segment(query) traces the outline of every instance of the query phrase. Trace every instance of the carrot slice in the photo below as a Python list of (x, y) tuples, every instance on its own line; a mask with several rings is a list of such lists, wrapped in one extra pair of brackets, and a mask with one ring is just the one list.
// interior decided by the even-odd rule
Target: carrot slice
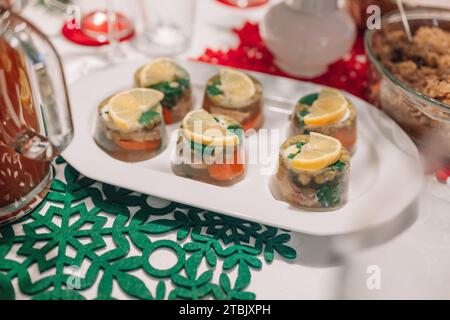
[(166, 108), (163, 107), (162, 110), (163, 116), (166, 124), (170, 124), (174, 123), (172, 116), (172, 114), (170, 110)]
[(259, 129), (259, 128), (261, 125), (262, 118), (262, 114), (263, 113), (259, 112), (258, 113), (243, 124), (242, 125), (244, 132), (250, 129)]
[(120, 140), (116, 141), (116, 144), (122, 148), (131, 151), (137, 151), (152, 150), (160, 148), (161, 144), (161, 139), (157, 140), (153, 140), (149, 141), (139, 142), (124, 140)]
[(351, 129), (344, 128), (336, 132), (335, 138), (339, 140), (345, 148), (350, 149), (353, 147), (356, 142), (356, 129), (355, 127)]
[(211, 177), (217, 180), (222, 181), (228, 181), (240, 176), (244, 173), (245, 169), (245, 168), (244, 164), (233, 163), (229, 164), (226, 163), (222, 164), (213, 164), (208, 167), (208, 172), (210, 176)]

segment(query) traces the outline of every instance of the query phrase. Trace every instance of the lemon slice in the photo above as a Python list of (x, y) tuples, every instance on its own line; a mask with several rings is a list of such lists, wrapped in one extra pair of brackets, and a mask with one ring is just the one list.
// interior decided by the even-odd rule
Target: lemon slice
[(176, 65), (175, 61), (169, 58), (160, 58), (153, 61), (146, 65), (140, 70), (138, 75), (139, 85), (143, 87), (149, 87), (149, 86), (163, 82), (169, 82), (175, 80), (177, 76), (180, 72), (180, 68)]
[(236, 146), (239, 142), (239, 137), (228, 130), (223, 123), (218, 122), (211, 114), (204, 110), (194, 110), (187, 114), (183, 120), (181, 129), (184, 136), (189, 140), (196, 143), (213, 146)]
[(342, 95), (339, 91), (331, 89), (325, 89), (320, 92), (319, 97), (313, 104), (309, 111), (310, 113), (306, 115), (303, 119), (306, 125), (324, 125), (336, 123), (344, 117), (348, 109), (348, 102), (344, 95)]
[(339, 90), (331, 88), (323, 88), (320, 92), (319, 94), (319, 98), (323, 98), (333, 96), (341, 96), (343, 97), (342, 93)]
[(221, 69), (220, 72), (221, 84), (221, 88), (225, 95), (232, 98), (240, 101), (247, 100), (251, 98), (255, 95), (256, 91), (255, 85), (252, 79), (246, 74), (242, 72), (236, 70), (230, 69)]
[(340, 159), (342, 146), (338, 139), (328, 136), (313, 132), (311, 133), (309, 142), (302, 147), (300, 152), (293, 158), (291, 164), (294, 169), (304, 171), (316, 171), (324, 168), (336, 162)]
[(143, 113), (160, 103), (164, 97), (164, 94), (156, 90), (140, 88), (128, 90), (117, 94), (112, 97), (108, 103), (109, 109), (109, 115), (112, 120), (120, 129), (127, 130), (137, 129), (143, 126), (138, 122)]

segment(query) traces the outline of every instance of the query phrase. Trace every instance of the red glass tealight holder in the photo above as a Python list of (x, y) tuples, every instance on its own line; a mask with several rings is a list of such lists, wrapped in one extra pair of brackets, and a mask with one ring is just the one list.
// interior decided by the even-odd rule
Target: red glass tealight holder
[[(88, 13), (82, 17), (81, 22), (81, 29), (84, 34), (99, 41), (104, 41), (108, 39), (109, 27), (110, 22), (107, 19), (111, 19), (106, 11), (99, 11), (101, 10)], [(112, 22), (114, 26), (114, 38), (120, 39), (128, 36), (133, 33), (134, 29), (133, 24), (126, 16), (120, 13), (115, 13)]]
[(270, 0), (216, 0), (219, 2), (226, 5), (238, 8), (249, 8), (261, 6), (266, 4)]

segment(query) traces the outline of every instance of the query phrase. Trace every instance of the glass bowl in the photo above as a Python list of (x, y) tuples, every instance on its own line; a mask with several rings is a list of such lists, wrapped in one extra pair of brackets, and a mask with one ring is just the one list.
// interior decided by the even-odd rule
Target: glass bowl
[[(380, 60), (376, 52), (382, 44), (382, 40), (386, 33), (397, 30), (403, 30), (400, 13), (394, 12), (383, 17), (381, 30), (368, 30), (365, 35), (365, 45), (369, 60), (369, 98), (370, 102), (382, 109), (402, 127), (418, 146), (424, 156), (426, 168), (432, 170), (450, 162), (450, 106), (441, 101), (432, 98), (414, 89), (407, 83), (402, 81), (392, 73), (388, 69)], [(417, 9), (408, 11), (407, 15), (413, 34), (422, 26), (438, 27), (450, 32), (450, 10)]]

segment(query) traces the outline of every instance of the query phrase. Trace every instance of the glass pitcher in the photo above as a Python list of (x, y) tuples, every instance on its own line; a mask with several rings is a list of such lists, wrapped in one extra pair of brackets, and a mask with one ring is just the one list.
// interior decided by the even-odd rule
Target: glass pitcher
[(0, 0), (0, 225), (23, 217), (38, 205), (48, 191), (52, 175), (50, 161), (55, 157), (68, 145), (72, 138), (73, 130), (69, 103), (62, 66), (57, 53), (45, 35), (11, 9), (9, 0)]

